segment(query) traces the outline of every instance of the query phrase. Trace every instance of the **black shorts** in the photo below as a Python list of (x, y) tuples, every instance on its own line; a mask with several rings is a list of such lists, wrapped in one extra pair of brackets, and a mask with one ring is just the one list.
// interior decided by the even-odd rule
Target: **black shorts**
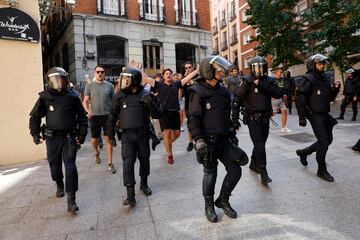
[(105, 125), (108, 118), (108, 115), (103, 115), (99, 116), (92, 116), (89, 121), (90, 121), (91, 138), (99, 138), (101, 133), (101, 130), (102, 128), (105, 133)]
[(180, 130), (180, 116), (178, 111), (165, 111), (161, 116), (159, 119), (160, 123), (160, 126), (162, 131), (167, 129), (176, 130)]

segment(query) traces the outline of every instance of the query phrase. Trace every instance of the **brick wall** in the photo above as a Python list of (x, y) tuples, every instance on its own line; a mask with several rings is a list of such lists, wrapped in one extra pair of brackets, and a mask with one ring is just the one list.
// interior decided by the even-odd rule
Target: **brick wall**
[(87, 14), (95, 15), (97, 12), (97, 0), (78, 0), (76, 6), (74, 10), (74, 12), (78, 13)]
[(198, 14), (199, 20), (198, 19), (199, 23), (200, 29), (210, 31), (211, 26), (210, 13), (210, 8), (209, 1), (207, 0), (196, 0), (196, 4), (195, 6)]
[(175, 2), (174, 0), (163, 0), (164, 5), (165, 9), (166, 24), (171, 25), (176, 25), (176, 12), (174, 8)]
[(137, 0), (126, 0), (126, 14), (128, 18), (128, 19), (135, 20), (140, 20), (140, 17), (139, 4)]

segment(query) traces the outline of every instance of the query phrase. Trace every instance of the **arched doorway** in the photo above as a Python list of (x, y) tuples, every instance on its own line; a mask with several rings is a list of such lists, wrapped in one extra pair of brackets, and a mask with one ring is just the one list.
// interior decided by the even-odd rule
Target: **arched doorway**
[(117, 79), (121, 72), (123, 67), (126, 66), (128, 61), (126, 55), (126, 42), (127, 40), (117, 36), (98, 36), (97, 39), (97, 49), (98, 57), (97, 62), (105, 67), (106, 76), (105, 79), (106, 80), (113, 83)]
[(176, 72), (179, 73), (184, 73), (184, 67), (186, 62), (192, 62), (192, 63), (195, 67), (196, 59), (196, 46), (188, 43), (177, 43), (179, 44), (175, 44), (176, 58)]

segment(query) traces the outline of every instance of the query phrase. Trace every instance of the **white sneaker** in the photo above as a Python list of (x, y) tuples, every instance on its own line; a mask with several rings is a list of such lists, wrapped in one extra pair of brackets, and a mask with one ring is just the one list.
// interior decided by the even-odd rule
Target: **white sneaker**
[(184, 128), (182, 127), (180, 128), (181, 132), (184, 132)]
[(281, 130), (279, 131), (283, 132), (288, 133), (292, 131), (290, 129), (285, 127), (286, 128), (281, 128)]

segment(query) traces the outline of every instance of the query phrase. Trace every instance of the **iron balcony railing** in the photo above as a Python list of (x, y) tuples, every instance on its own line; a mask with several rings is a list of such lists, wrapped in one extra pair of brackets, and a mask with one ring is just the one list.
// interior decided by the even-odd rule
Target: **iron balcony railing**
[(142, 2), (144, 3), (139, 3), (139, 5), (140, 15), (141, 19), (153, 21), (162, 22), (164, 21), (164, 7), (157, 5), (152, 5)]
[(98, 6), (97, 13), (100, 14), (104, 15), (121, 16), (126, 16), (126, 0), (120, 0), (116, 1), (110, 0), (98, 0)]
[(235, 11), (232, 10), (230, 13), (229, 20), (232, 21), (236, 18), (236, 14)]
[(225, 19), (222, 19), (220, 23), (220, 24), (222, 30), (225, 26), (226, 27), (227, 24)]
[(217, 34), (218, 33), (218, 29), (217, 25), (216, 25), (212, 27), (212, 31), (213, 35)]
[(238, 38), (237, 33), (234, 33), (234, 34), (230, 36), (230, 44), (231, 46), (237, 43), (238, 42)]
[(225, 40), (221, 42), (221, 51), (223, 51), (227, 49), (228, 47), (228, 45), (227, 40)]
[(194, 26), (192, 27), (198, 26), (198, 19), (197, 14), (196, 12), (188, 11), (181, 11), (177, 10), (176, 13), (176, 18), (177, 24), (188, 26)]

